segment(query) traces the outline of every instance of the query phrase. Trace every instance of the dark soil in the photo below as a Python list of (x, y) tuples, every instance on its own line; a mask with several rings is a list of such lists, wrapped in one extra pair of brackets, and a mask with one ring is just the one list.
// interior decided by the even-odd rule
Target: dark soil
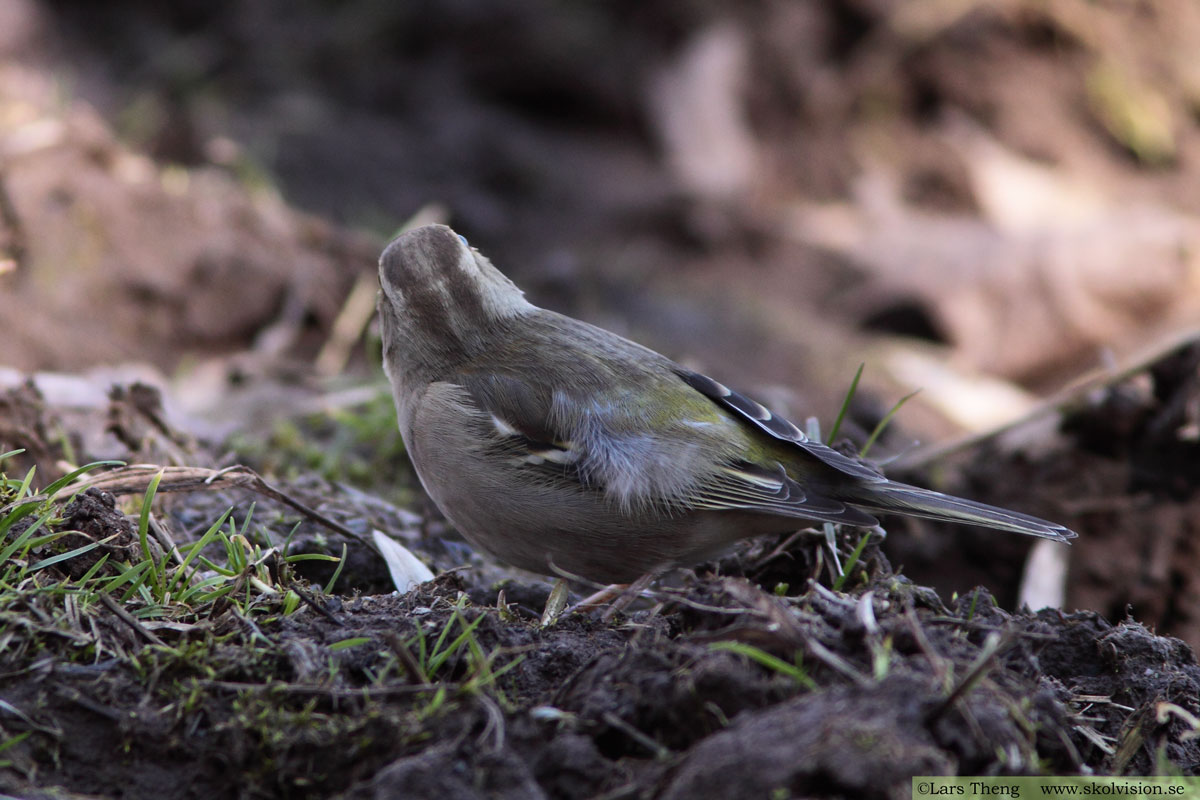
[[(611, 625), (574, 615), (549, 628), (492, 607), (461, 602), (466, 585), (452, 574), (405, 596), (324, 597), (319, 606), (283, 618), (267, 603), (255, 609), (252, 623), (229, 612), (157, 634), (184, 657), (147, 645), (111, 615), (94, 613), (101, 642), (132, 657), (81, 662), (67, 653), (35, 659), (19, 649), (2, 659), (8, 734), (34, 732), (11, 752), (0, 786), (20, 796), (38, 797), (33, 785), (108, 797), (412, 797), (764, 796), (785, 789), (791, 796), (906, 797), (911, 775), (1105, 772), (1146, 774), (1165, 760), (1190, 773), (1200, 762), (1200, 746), (1184, 738), (1188, 725), (1155, 715), (1164, 702), (1195, 712), (1200, 672), (1186, 644), (1152, 634), (1134, 621), (1113, 626), (1094, 613), (1008, 615), (980, 590), (951, 608), (894, 574), (875, 556), (872, 577), (844, 595), (812, 590), (783, 598), (732, 574), (688, 579), (680, 597)], [(418, 629), (431, 641), (450, 622), (480, 620), (474, 637), (495, 671), (516, 664), (492, 684), (472, 689), (479, 665), (460, 655), (448, 660), (431, 686), (405, 673)], [(804, 663), (804, 684), (713, 644), (744, 642), (791, 663)], [(336, 652), (330, 645), (360, 636), (365, 642)], [(863, 624), (867, 606), (878, 622)], [(998, 649), (980, 646), (996, 636)]]
[[(611, 619), (572, 613), (545, 627), (538, 619), (550, 586), (485, 562), (434, 523), (412, 527), (412, 514), (312, 478), (280, 486), (295, 498), (324, 497), (323, 512), (352, 528), (391, 530), (434, 565), (468, 564), (404, 595), (387, 594), (379, 559), (356, 541), (333, 596), (277, 561), (271, 573), (307, 599), (286, 614), (279, 594), (254, 594), (145, 617), (138, 597), (74, 602), (55, 592), (97, 561), (95, 550), (6, 589), (0, 671), (5, 758), (0, 790), (21, 797), (547, 797), (907, 797), (913, 774), (1149, 774), (1167, 768), (1193, 773), (1200, 765), (1200, 747), (1186, 719), (1200, 712), (1200, 667), (1185, 642), (1154, 634), (1132, 618), (1114, 624), (1095, 612), (1007, 613), (982, 587), (962, 593), (950, 604), (894, 571), (876, 544), (869, 544), (835, 591), (829, 554), (820, 537), (794, 536), (749, 541), (718, 561), (666, 576), (642, 607)], [(113, 560), (138, 561), (136, 526), (105, 493), (92, 488), (67, 505), (51, 526), (103, 540)], [(166, 496), (159, 522), (187, 542), (229, 503), (243, 531), (250, 498), (225, 491)], [(296, 513), (259, 497), (253, 538), (278, 541), (293, 535)], [(339, 538), (304, 521), (292, 538), (304, 548), (340, 552)], [(48, 411), (26, 390), (18, 418), (45, 423)], [(845, 562), (860, 534), (846, 530), (838, 543)], [(1071, 417), (1070, 430), (1086, 425), (1087, 415)]]

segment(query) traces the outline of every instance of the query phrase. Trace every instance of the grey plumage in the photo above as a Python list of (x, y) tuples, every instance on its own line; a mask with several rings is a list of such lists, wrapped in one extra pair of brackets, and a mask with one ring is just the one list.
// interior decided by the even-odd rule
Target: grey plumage
[(520, 289), (446, 226), (427, 226), (397, 237), (380, 257), (380, 305), (385, 367), (393, 387), (401, 432), (423, 485), (445, 514), (472, 543), (514, 565), (541, 572), (559, 569), (598, 581), (627, 581), (665, 565), (697, 562), (743, 537), (793, 530), (806, 520), (873, 526), (876, 513), (897, 513), (971, 523), (1063, 541), (1075, 534), (1049, 521), (889, 481), (871, 466), (808, 439), (795, 425), (711, 379), (684, 369), (666, 357), (612, 333), (527, 303)]

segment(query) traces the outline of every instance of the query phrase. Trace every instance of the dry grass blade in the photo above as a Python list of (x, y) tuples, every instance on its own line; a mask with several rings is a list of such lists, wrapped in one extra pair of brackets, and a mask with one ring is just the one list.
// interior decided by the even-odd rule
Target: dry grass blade
[(345, 369), (355, 345), (363, 335), (375, 311), (375, 299), (378, 288), (378, 281), (373, 271), (359, 276), (345, 300), (342, 309), (336, 318), (329, 338), (315, 360), (315, 369), (320, 376), (331, 376), (339, 374)]
[(963, 451), (971, 449), (1017, 429), (1027, 428), (1033, 431), (1041, 430), (1035, 424), (1047, 418), (1056, 418), (1063, 409), (1078, 404), (1098, 389), (1117, 385), (1146, 370), (1172, 353), (1200, 342), (1200, 332), (1189, 330), (1182, 333), (1170, 335), (1131, 356), (1116, 368), (1098, 370), (1076, 380), (1053, 395), (1040, 402), (1019, 418), (988, 430), (968, 434), (942, 443), (920, 448), (901, 455), (890, 463), (891, 469), (902, 470), (920, 469)]
[(196, 467), (162, 467), (155, 465), (130, 465), (84, 479), (69, 487), (73, 491), (81, 491), (88, 488), (97, 488), (115, 495), (142, 494), (157, 474), (162, 473), (157, 492), (205, 491), (238, 488), (252, 491), (288, 506), (311, 520), (378, 552), (373, 542), (273, 486), (250, 468), (239, 465), (219, 470)]

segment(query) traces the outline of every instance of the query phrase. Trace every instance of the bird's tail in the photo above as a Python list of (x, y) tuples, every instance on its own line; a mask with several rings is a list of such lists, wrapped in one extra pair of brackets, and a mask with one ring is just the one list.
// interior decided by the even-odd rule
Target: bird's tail
[(1029, 515), (905, 484), (889, 482), (885, 484), (872, 486), (869, 495), (848, 501), (863, 510), (885, 514), (894, 513), (943, 521), (959, 522), (1066, 542), (1076, 537), (1076, 533), (1058, 524)]

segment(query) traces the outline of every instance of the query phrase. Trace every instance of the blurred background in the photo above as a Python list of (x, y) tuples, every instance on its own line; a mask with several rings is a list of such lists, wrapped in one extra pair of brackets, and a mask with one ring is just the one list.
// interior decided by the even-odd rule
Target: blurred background
[[(1121, 376), (1159, 352), (1175, 352), (1200, 320), (1200, 6), (1189, 0), (817, 0), (556, 2), (552, 0), (107, 2), (0, 0), (0, 386), (16, 387), (35, 372), (44, 395), (68, 403), (102, 402), (111, 380), (143, 379), (163, 388), (176, 422), (211, 438), (256, 428), (335, 393), (378, 388), (377, 339), (371, 329), (375, 259), (390, 235), (414, 221), (447, 221), (526, 289), (533, 302), (616, 329), (796, 416), (832, 421), (860, 362), (868, 365), (853, 412), (865, 430), (906, 393), (923, 390), (902, 412), (881, 455), (898, 455), (1019, 420), (1088, 376)], [(1200, 591), (1179, 577), (1196, 558), (1192, 481), (1170, 487), (1172, 521), (1148, 523), (1144, 502), (1113, 506), (1113, 495), (1155, 493), (1154, 451), (1126, 458), (1156, 410), (1169, 404), (1161, 385), (1121, 384), (1121, 391), (1079, 396), (1095, 414), (1063, 462), (1040, 462), (1055, 426), (1022, 440), (1020, 469), (993, 454), (947, 486), (1053, 517), (1093, 537), (1075, 548), (1073, 603), (1119, 613), (1129, 602), (1169, 628), (1200, 632)], [(922, 531), (893, 557), (959, 591), (1000, 571), (1015, 584), (1026, 546), (984, 533), (949, 546)], [(1193, 464), (1194, 439), (1178, 439), (1197, 403), (1189, 393), (1167, 427), (1183, 449), (1162, 465)], [(962, 568), (937, 560), (967, 548)], [(1189, 361), (1169, 374), (1188, 385)], [(1169, 528), (1167, 545), (1141, 538)]]

